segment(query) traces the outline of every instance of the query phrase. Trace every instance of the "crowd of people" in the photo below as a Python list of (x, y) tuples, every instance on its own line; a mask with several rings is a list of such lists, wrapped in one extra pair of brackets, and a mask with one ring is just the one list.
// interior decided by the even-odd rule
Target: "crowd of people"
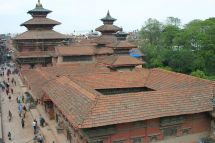
[[(8, 98), (9, 102), (11, 102), (12, 98), (16, 98), (17, 105), (18, 109), (18, 113), (20, 118), (20, 124), (23, 129), (25, 128), (25, 121), (27, 113), (30, 109), (30, 105), (25, 102), (27, 101), (25, 96), (20, 92), (16, 92), (17, 81), (16, 80), (15, 75), (19, 74), (19, 73), (14, 63), (8, 63), (6, 64), (2, 64), (0, 67), (0, 76), (1, 78), (0, 83), (0, 87), (2, 95)], [(38, 120), (34, 119), (32, 123), (32, 127), (35, 135), (33, 139), (39, 143), (44, 143), (45, 141), (45, 140), (44, 136), (40, 133), (39, 129), (39, 125), (37, 124), (37, 120), (40, 124), (40, 126), (42, 126), (43, 127), (45, 123), (45, 119), (40, 115), (38, 118)], [(11, 110), (13, 109), (8, 109), (8, 122), (12, 122), (13, 118), (13, 113), (11, 112), (16, 112)], [(12, 130), (10, 131), (8, 131), (8, 140), (12, 140)], [(26, 106), (27, 104), (27, 108)]]

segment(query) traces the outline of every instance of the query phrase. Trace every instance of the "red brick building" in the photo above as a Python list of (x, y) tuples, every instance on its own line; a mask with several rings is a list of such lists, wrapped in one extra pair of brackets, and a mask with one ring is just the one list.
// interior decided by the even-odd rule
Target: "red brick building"
[(156, 141), (162, 143), (182, 143), (187, 143), (196, 142), (203, 136), (208, 135), (211, 129), (211, 121), (212, 117), (209, 113), (213, 110), (212, 100), (213, 96), (214, 86), (213, 82), (197, 78), (182, 74), (167, 71), (160, 69), (137, 69), (131, 72), (111, 72), (106, 68), (91, 64), (75, 64), (71, 65), (64, 65), (27, 71), (24, 72), (26, 82), (32, 90), (33, 95), (42, 101), (45, 109), (51, 118), (56, 120), (58, 126), (68, 138), (71, 142), (78, 143), (84, 143), (88, 142), (99, 143), (148, 143)]

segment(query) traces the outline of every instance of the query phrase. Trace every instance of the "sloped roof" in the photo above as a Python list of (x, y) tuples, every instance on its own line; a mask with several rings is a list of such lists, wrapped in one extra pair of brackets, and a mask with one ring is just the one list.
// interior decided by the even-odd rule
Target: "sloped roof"
[(144, 87), (149, 74), (150, 70), (145, 69), (143, 70), (136, 71), (130, 72), (114, 72), (104, 73), (100, 73), (94, 74), (96, 73), (91, 73), (83, 75), (69, 76), (72, 80), (77, 81), (75, 82), (83, 83), (88, 86), (93, 88), (94, 89), (104, 89), (123, 88), (140, 87)]
[(111, 34), (112, 35), (102, 35), (94, 40), (96, 42), (94, 43), (101, 44), (106, 44), (115, 43), (117, 40), (116, 36), (115, 36)]
[[(179, 115), (199, 113), (213, 110), (213, 108), (211, 100), (213, 96), (214, 86), (214, 82), (182, 74), (167, 71), (160, 69), (138, 69), (137, 71), (116, 73), (112, 72), (101, 73), (86, 69), (81, 69), (88, 64), (84, 64), (82, 68), (76, 67), (77, 69), (70, 67), (73, 72), (65, 72), (66, 68), (57, 68), (62, 70), (60, 71), (62, 72), (56, 71), (56, 67), (46, 68), (41, 68), (43, 69), (40, 74), (50, 76), (56, 74), (65, 75), (68, 77), (58, 77), (53, 80), (48, 80), (43, 86), (44, 91), (74, 126), (78, 128), (90, 128), (114, 124), (131, 122), (144, 120), (168, 116), (174, 116)], [(93, 89), (119, 87), (123, 88), (128, 87), (139, 87), (139, 86), (153, 89), (156, 91), (110, 95), (102, 95)], [(40, 77), (34, 77), (39, 81)], [(28, 80), (32, 80), (30, 76)], [(41, 88), (36, 87), (41, 90)]]
[(72, 37), (65, 35), (64, 35), (53, 30), (30, 30), (28, 31), (27, 31), (21, 34), (14, 38), (16, 40), (36, 39), (69, 39)]
[(33, 18), (27, 21), (22, 24), (21, 25), (21, 26), (32, 25), (42, 25), (40, 24), (45, 25), (58, 25), (62, 23), (59, 22), (48, 18), (42, 17), (36, 17), (34, 18)]
[(109, 69), (104, 67), (97, 66), (96, 64), (88, 64), (74, 63), (76, 64), (62, 65), (58, 65), (54, 67), (45, 67), (34, 69), (24, 70), (22, 71), (22, 75), (24, 76), (31, 87), (32, 92), (37, 98), (41, 98), (43, 96), (42, 94), (42, 90), (41, 90), (45, 83), (46, 83), (51, 79), (55, 79), (59, 76), (78, 75), (82, 75), (88, 73), (104, 73), (109, 72)]
[(38, 3), (37, 3), (35, 8), (27, 12), (30, 14), (37, 13), (38, 12), (42, 13), (47, 14), (51, 12), (53, 12), (49, 10), (44, 8), (43, 7), (39, 0), (38, 1)]
[(86, 46), (71, 46), (67, 47), (63, 46), (63, 47), (61, 46), (59, 47), (54, 48), (56, 49), (56, 54), (59, 55), (63, 56), (67, 56), (74, 55), (72, 56), (77, 55), (94, 55), (94, 47)]
[(113, 25), (106, 24), (101, 26), (97, 28), (96, 27), (96, 31), (103, 32), (113, 31), (113, 33), (114, 33), (121, 30), (122, 28), (119, 27), (114, 25)]
[(103, 18), (100, 20), (105, 21), (115, 21), (118, 20), (112, 17), (111, 16), (109, 11), (108, 9), (107, 15)]
[(114, 49), (130, 49), (138, 47), (137, 46), (133, 44), (132, 44), (126, 40), (120, 40), (114, 43), (108, 44), (107, 47), (110, 47)]
[(50, 80), (52, 80), (56, 78), (56, 76), (46, 73), (36, 69), (37, 70), (33, 69), (28, 69), (30, 70), (24, 70), (23, 69), (22, 74), (27, 81), (31, 88), (31, 91), (35, 97), (39, 99), (43, 96), (42, 87)]
[(89, 91), (74, 82), (70, 80), (66, 77), (60, 77), (55, 80), (53, 80), (47, 83), (43, 88), (43, 89), (55, 105), (57, 105), (59, 110), (64, 114), (69, 121), (69, 122), (73, 124), (73, 126), (77, 127), (82, 124), (84, 120), (88, 115), (91, 109), (95, 103), (96, 98), (96, 94), (100, 94), (92, 91)]
[(96, 55), (100, 55), (109, 54), (113, 54), (114, 52), (111, 48), (103, 47), (101, 48), (95, 48), (94, 52), (95, 52)]
[(128, 55), (122, 55), (118, 56), (112, 55), (107, 57), (102, 61), (100, 62), (108, 66), (113, 67), (125, 66), (134, 65), (140, 65), (144, 64), (144, 62), (132, 57)]
[(148, 81), (146, 84), (146, 86), (152, 88), (156, 90), (171, 89), (175, 90), (176, 89), (190, 88), (197, 87), (203, 87), (207, 85), (210, 85), (214, 82), (199, 78), (198, 78), (184, 74), (168, 71), (163, 69), (155, 68), (153, 69), (151, 69)]
[(137, 93), (117, 95), (107, 96), (100, 96), (95, 107), (92, 109), (91, 116), (90, 114), (79, 128), (89, 128), (102, 126), (116, 124), (125, 123), (143, 120), (151, 119), (168, 116), (174, 116), (179, 115), (199, 113), (208, 111), (212, 111), (213, 109), (211, 101), (212, 97), (212, 90), (207, 88), (195, 88), (191, 89), (170, 90), (164, 91), (157, 91)]

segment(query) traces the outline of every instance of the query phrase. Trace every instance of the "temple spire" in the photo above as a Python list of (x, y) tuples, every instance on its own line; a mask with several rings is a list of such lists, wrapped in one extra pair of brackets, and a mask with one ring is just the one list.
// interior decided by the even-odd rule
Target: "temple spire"
[(109, 11), (108, 9), (107, 15), (103, 18), (100, 20), (103, 21), (104, 24), (113, 24), (114, 21), (116, 21), (116, 19), (112, 17), (111, 16)]
[(37, 8), (40, 7), (42, 8), (42, 3), (41, 5), (40, 0), (38, 0), (38, 3), (36, 5)]

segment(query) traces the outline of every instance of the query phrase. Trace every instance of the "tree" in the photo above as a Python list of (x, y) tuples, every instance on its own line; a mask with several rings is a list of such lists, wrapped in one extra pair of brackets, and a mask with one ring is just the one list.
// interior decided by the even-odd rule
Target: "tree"
[(161, 34), (162, 45), (166, 47), (167, 48), (174, 48), (174, 46), (178, 46), (178, 45), (175, 41), (175, 39), (179, 36), (180, 30), (180, 28), (174, 25), (167, 25), (165, 26), (164, 27), (164, 28)]
[(192, 71), (191, 75), (197, 77), (202, 78), (206, 78), (206, 76), (204, 72), (200, 70), (197, 70), (193, 72)]
[(162, 31), (162, 25), (158, 20), (154, 19), (150, 19), (152, 18), (148, 19), (145, 23), (145, 26), (143, 26), (140, 32), (140, 35), (142, 39), (143, 39), (152, 45), (156, 45), (158, 44), (160, 39), (160, 35)]
[(171, 25), (177, 27), (179, 27), (181, 24), (181, 20), (179, 18), (173, 17), (167, 17), (166, 22), (167, 25)]

